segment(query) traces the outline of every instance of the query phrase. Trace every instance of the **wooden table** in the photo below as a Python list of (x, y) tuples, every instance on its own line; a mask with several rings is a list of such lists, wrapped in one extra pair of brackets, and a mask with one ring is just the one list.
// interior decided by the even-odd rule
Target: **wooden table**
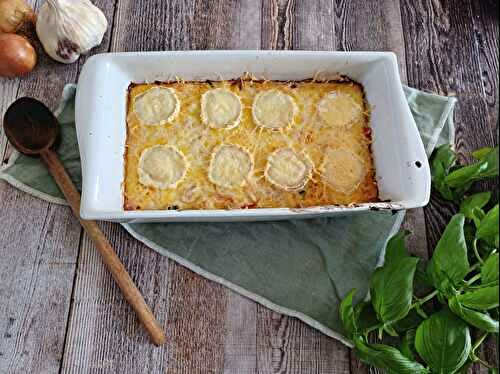
[[(102, 264), (97, 253), (68, 208), (54, 205), (31, 197), (0, 182), (0, 373), (231, 373), (367, 373), (349, 349), (296, 320), (271, 311), (162, 257), (133, 239), (118, 224), (101, 224), (124, 263), (168, 334), (168, 343), (159, 349), (152, 346)], [(498, 97), (498, 1), (376, 0), (226, 0), (99, 0), (94, 2), (106, 13), (110, 25), (103, 44), (92, 52), (209, 49), (392, 50), (398, 55), (402, 79), (413, 87), (458, 96), (459, 104), (456, 111), (457, 147), (461, 160), (467, 160), (472, 149), (497, 143)], [(33, 73), (21, 79), (0, 79), (0, 115), (16, 97), (28, 95), (41, 99), (53, 108), (64, 84), (76, 81), (85, 59), (71, 65), (58, 64), (47, 58), (38, 45), (39, 64)], [(454, 208), (434, 197), (427, 208), (409, 213), (405, 225), (413, 231), (411, 247), (415, 253), (428, 257)], [(12, 151), (0, 131), (0, 157), (6, 161)], [(490, 343), (482, 354), (491, 362), (498, 362), (495, 346)], [(42, 1), (32, 0), (38, 7)]]

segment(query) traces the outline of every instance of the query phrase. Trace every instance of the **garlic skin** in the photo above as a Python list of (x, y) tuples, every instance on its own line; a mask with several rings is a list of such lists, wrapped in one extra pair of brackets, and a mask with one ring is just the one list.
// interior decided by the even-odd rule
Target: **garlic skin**
[(36, 25), (36, 32), (47, 54), (55, 60), (67, 64), (75, 62), (81, 54), (85, 54), (91, 49), (101, 43), (108, 26), (108, 22), (103, 12), (88, 0), (47, 0), (42, 6), (38, 13), (38, 19)]

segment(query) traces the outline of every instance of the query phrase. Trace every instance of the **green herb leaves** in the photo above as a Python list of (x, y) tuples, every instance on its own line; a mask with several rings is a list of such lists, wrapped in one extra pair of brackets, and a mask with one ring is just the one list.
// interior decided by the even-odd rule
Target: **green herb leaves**
[(454, 200), (454, 195), (452, 190), (446, 182), (445, 178), (449, 174), (450, 170), (457, 160), (455, 154), (449, 145), (443, 145), (436, 150), (433, 155), (430, 162), (431, 166), (431, 171), (432, 185), (445, 199), (450, 200)]
[(427, 269), (428, 274), (433, 282), (434, 287), (447, 296), (453, 295), (460, 283), (468, 273), (470, 268), (467, 256), (467, 248), (463, 229), (465, 218), (463, 214), (457, 214), (450, 221), (437, 245)]
[(362, 338), (358, 337), (354, 341), (357, 355), (362, 361), (373, 366), (383, 369), (390, 374), (426, 374), (431, 373), (424, 366), (410, 359), (404, 355), (397, 349), (387, 345), (366, 343)]
[(436, 150), (431, 158), (431, 172), (433, 187), (440, 193), (442, 197), (448, 200), (457, 201), (461, 199), (463, 194), (472, 186), (473, 182), (487, 178), (498, 176), (499, 170), (498, 159), (499, 151), (498, 147), (494, 148), (484, 148), (475, 152), (473, 156), (479, 161), (475, 163), (467, 166), (455, 168), (456, 157), (453, 151), (449, 145), (443, 145)]
[(499, 286), (486, 287), (482, 287), (462, 294), (457, 296), (457, 301), (462, 305), (469, 308), (479, 310), (488, 310), (499, 306)]
[(353, 335), (356, 329), (355, 320), (354, 310), (353, 305), (353, 297), (356, 291), (357, 290), (353, 289), (348, 294), (342, 301), (340, 307), (340, 314), (343, 325), (349, 337), (352, 338)]
[(405, 317), (409, 312), (412, 300), (413, 290), (413, 279), (418, 260), (417, 258), (406, 257), (383, 266), (383, 267), (376, 269), (371, 279), (370, 288), (373, 306), (377, 314), (379, 320), (388, 325)]
[(466, 362), (471, 349), (471, 339), (469, 329), (466, 324), (447, 310), (443, 310), (434, 314), (422, 323), (417, 330), (415, 340), (415, 348), (422, 359), (427, 363), (434, 373), (445, 374), (449, 374), (457, 372)]
[(458, 316), (463, 320), (469, 324), (483, 331), (494, 333), (499, 333), (499, 322), (490, 317), (487, 313), (482, 313), (463, 306), (462, 306), (455, 296), (449, 300), (448, 303), (451, 311)]
[(405, 248), (404, 239), (407, 234), (406, 232), (400, 232), (389, 241), (386, 250), (386, 260), (383, 266), (375, 270), (370, 281), (370, 291), (372, 300), (372, 304), (379, 320), (383, 323), (385, 328), (394, 335), (389, 325), (405, 317), (408, 313), (411, 307), (413, 291), (413, 281), (418, 259), (408, 256)]
[[(347, 335), (353, 340), (358, 357), (364, 362), (390, 373), (465, 374), (472, 363), (479, 363), (489, 368), (492, 373), (496, 371), (476, 354), (487, 335), (499, 332), (499, 205), (491, 206), (492, 192), (482, 192), (463, 196), (476, 180), (498, 176), (498, 148), (483, 148), (473, 153), (477, 161), (472, 165), (461, 167), (456, 165), (456, 157), (449, 145), (438, 148), (431, 160), (433, 186), (443, 197), (460, 205), (459, 213), (452, 217), (427, 264), (423, 261), (408, 255), (405, 245), (406, 231), (398, 232), (387, 244), (384, 265), (373, 272), (370, 283), (371, 302), (362, 302), (353, 306), (353, 289), (341, 303), (340, 314)], [(384, 339), (387, 334), (393, 337), (389, 341), (393, 343), (397, 340), (396, 346), (368, 343), (377, 330), (379, 341)], [(478, 333), (479, 339), (471, 347), (471, 331)], [(434, 309), (425, 304), (434, 299)]]
[(499, 255), (496, 253), (489, 256), (488, 258), (481, 267), (481, 283), (485, 285), (495, 284), (499, 284)]

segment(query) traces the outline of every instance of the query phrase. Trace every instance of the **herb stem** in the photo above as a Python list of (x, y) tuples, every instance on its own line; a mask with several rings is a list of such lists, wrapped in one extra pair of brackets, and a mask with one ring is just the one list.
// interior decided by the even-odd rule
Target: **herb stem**
[(418, 306), (421, 306), (432, 299), (433, 298), (439, 293), (437, 292), (439, 291), (435, 290), (433, 292), (421, 299), (417, 298), (417, 302), (413, 303), (410, 308), (411, 309), (412, 309)]
[(367, 335), (373, 331), (374, 331), (382, 327), (384, 325), (381, 323), (379, 324), (378, 324), (367, 329), (365, 333)]
[(476, 349), (481, 345), (484, 340), (488, 335), (490, 333), (486, 332), (475, 342), (471, 350), (471, 352), (475, 352)]
[(466, 285), (468, 286), (472, 284), (481, 278), (481, 274), (479, 273), (477, 274), (470, 279), (471, 280), (466, 281)]
[(481, 265), (485, 263), (479, 254), (477, 247), (477, 238), (475, 238), (473, 242), (473, 250), (476, 257)]
[(494, 369), (495, 367), (487, 362), (482, 360), (483, 359), (477, 358), (477, 362), (478, 362), (482, 365), (488, 368), (489, 369)]

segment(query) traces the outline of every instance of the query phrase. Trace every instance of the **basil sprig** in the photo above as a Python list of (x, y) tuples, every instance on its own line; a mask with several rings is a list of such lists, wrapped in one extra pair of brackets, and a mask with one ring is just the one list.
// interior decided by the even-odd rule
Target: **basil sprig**
[[(488, 367), (492, 374), (498, 370), (478, 356), (479, 347), (489, 334), (499, 334), (499, 205), (490, 202), (494, 199), (491, 192), (482, 192), (466, 195), (475, 182), (486, 178), (499, 177), (498, 148), (483, 148), (473, 153), (475, 163), (461, 167), (457, 165), (456, 155), (449, 146), (442, 146), (436, 150), (431, 159), (431, 168), (433, 187), (442, 197), (457, 204), (459, 212), (450, 219), (428, 263), (408, 254), (405, 244), (405, 239), (409, 232), (401, 231), (388, 241), (384, 265), (375, 270), (370, 279), (370, 300), (354, 304), (355, 289), (348, 293), (341, 303), (340, 312), (346, 334), (353, 342), (356, 354), (363, 362), (389, 373), (466, 373), (468, 367), (477, 362)], [(375, 344), (371, 341), (377, 337), (385, 344)], [(471, 341), (471, 336), (480, 336), (476, 342)]]

